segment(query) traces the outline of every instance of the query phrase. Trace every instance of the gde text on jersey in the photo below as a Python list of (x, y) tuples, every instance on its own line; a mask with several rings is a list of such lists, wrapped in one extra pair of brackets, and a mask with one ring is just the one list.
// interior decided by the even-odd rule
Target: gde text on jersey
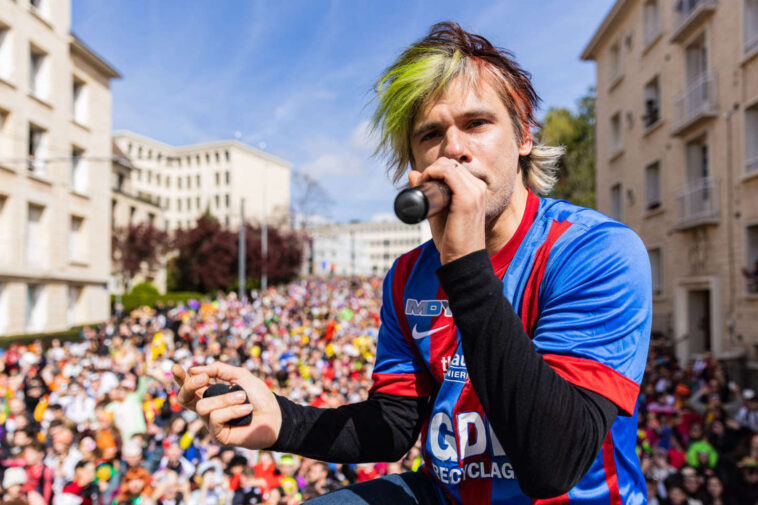
[[(447, 484), (455, 484), (468, 479), (491, 478), (514, 479), (515, 477), (511, 464), (501, 458), (497, 461), (478, 461), (465, 463), (466, 459), (483, 454), (487, 451), (488, 445), (492, 447), (491, 454), (495, 457), (505, 457), (505, 452), (491, 428), (487, 429), (483, 417), (477, 412), (461, 412), (456, 415), (456, 422), (454, 427), (452, 418), (444, 411), (438, 411), (431, 417), (429, 432), (429, 444), (432, 455), (436, 461), (432, 465), (432, 469), (440, 480)], [(447, 462), (451, 463), (464, 462), (463, 466), (449, 467), (437, 464)]]
[(407, 315), (411, 315), (429, 317), (437, 316), (443, 313), (447, 317), (452, 317), (452, 313), (449, 307), (449, 300), (418, 300), (410, 298), (406, 300), (405, 313)]

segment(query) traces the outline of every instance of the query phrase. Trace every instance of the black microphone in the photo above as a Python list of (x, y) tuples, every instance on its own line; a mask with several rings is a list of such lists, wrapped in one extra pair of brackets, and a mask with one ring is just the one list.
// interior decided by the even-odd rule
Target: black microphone
[[(237, 391), (245, 391), (242, 387), (236, 384), (230, 386), (230, 385), (222, 383), (216, 383), (210, 385), (203, 394), (203, 398), (217, 396)], [(233, 426), (240, 426), (249, 425), (252, 421), (252, 412), (242, 417), (230, 420), (227, 424)], [(250, 403), (249, 399), (245, 393), (246, 398), (244, 403)]]
[(451, 191), (447, 185), (443, 182), (438, 180), (430, 180), (415, 187), (409, 187), (402, 190), (396, 197), (394, 203), (394, 210), (398, 218), (403, 222), (407, 224), (416, 224), (436, 214), (443, 209), (449, 206), (451, 198)]

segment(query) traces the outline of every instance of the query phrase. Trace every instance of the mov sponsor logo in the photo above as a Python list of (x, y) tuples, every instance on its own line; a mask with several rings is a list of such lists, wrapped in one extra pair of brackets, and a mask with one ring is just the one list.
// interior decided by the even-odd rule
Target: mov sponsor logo
[(443, 314), (447, 317), (452, 317), (452, 313), (450, 309), (448, 300), (418, 300), (410, 298), (406, 300), (405, 313), (406, 315), (410, 315), (426, 317), (433, 317)]

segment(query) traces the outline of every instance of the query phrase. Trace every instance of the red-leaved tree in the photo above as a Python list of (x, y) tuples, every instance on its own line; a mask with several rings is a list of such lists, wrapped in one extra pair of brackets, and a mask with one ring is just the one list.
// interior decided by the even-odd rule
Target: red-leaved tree
[(136, 225), (132, 224), (114, 229), (112, 235), (112, 254), (114, 273), (119, 276), (126, 291), (130, 289), (133, 278), (138, 274), (143, 274), (146, 278), (150, 279), (156, 275), (163, 257), (169, 250), (168, 233), (154, 226), (149, 222), (144, 222)]

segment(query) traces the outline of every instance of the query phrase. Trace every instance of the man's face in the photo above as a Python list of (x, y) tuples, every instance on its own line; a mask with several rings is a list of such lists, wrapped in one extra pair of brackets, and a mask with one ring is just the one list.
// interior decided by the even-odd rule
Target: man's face
[(461, 77), (454, 79), (442, 95), (422, 109), (417, 116), (411, 132), (411, 147), (415, 170), (422, 172), (439, 158), (444, 157), (452, 159), (462, 164), (475, 176), (483, 180), (487, 185), (486, 217), (488, 222), (499, 216), (508, 207), (515, 188), (524, 188), (518, 172), (518, 156), (530, 154), (532, 144), (530, 139), (520, 145), (516, 143), (514, 127), (507, 109), (488, 80), (483, 76), (476, 88), (466, 85)]

